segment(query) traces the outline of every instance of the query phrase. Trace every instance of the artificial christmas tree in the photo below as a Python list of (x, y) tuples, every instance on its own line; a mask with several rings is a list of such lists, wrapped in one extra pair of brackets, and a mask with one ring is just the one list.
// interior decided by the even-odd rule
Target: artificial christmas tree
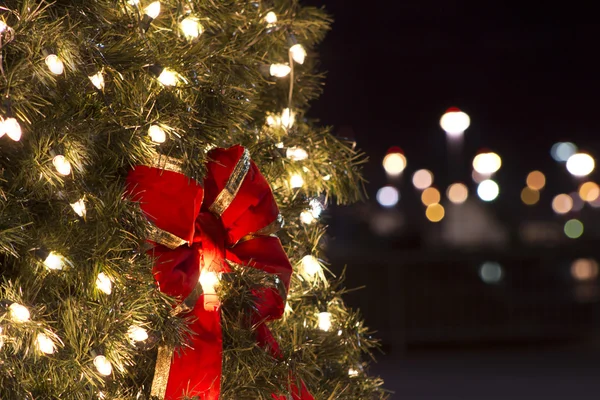
[(0, 7), (0, 170), (0, 399), (174, 399), (186, 396), (201, 399), (377, 399), (385, 397), (380, 380), (367, 375), (362, 359), (375, 345), (357, 313), (343, 306), (340, 281), (328, 281), (321, 254), (325, 227), (319, 217), (327, 201), (350, 202), (360, 198), (362, 155), (303, 117), (309, 101), (319, 95), (321, 76), (315, 73), (314, 47), (322, 38), (331, 22), (322, 10), (302, 7), (296, 2), (207, 1), (9, 0)]

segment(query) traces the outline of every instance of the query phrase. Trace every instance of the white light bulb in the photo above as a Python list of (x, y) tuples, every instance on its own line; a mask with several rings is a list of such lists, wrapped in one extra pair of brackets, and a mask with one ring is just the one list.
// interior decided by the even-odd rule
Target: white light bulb
[[(1, 328), (0, 326), (0, 350), (3, 347), (4, 343), (4, 338), (2, 334), (3, 330), (2, 326)], [(287, 308), (287, 304), (286, 302), (286, 306)]]
[(331, 179), (331, 175), (327, 175), (323, 177), (323, 180), (328, 181)]
[(110, 278), (105, 274), (103, 273), (99, 273), (96, 282), (96, 287), (101, 291), (108, 295), (112, 294), (112, 282)]
[(137, 6), (140, 2), (140, 0), (128, 0), (128, 4), (132, 6)]
[(18, 323), (22, 323), (26, 322), (30, 320), (30, 313), (28, 309), (24, 306), (20, 304), (16, 303), (12, 303), (9, 307), (10, 316), (13, 321)]
[(0, 131), (0, 137), (5, 134), (15, 141), (19, 141), (23, 132), (19, 123), (15, 118), (10, 117), (1, 122)]
[(308, 153), (303, 148), (297, 147), (289, 147), (286, 151), (286, 155), (288, 159), (290, 159), (294, 161), (299, 161), (304, 160), (308, 158)]
[(351, 377), (357, 377), (359, 373), (358, 370), (354, 369), (355, 368), (350, 368), (348, 371), (348, 376)]
[(313, 215), (311, 211), (303, 211), (302, 213), (301, 211), (300, 218), (301, 222), (308, 225), (309, 224), (311, 224), (315, 221), (315, 217)]
[(276, 116), (272, 115), (268, 115), (266, 119), (266, 122), (268, 126), (276, 126), (281, 124), (281, 117)]
[(43, 263), (48, 269), (53, 270), (62, 270), (63, 268), (63, 257), (60, 255), (53, 252), (50, 252), (46, 258)]
[(332, 326), (331, 315), (329, 312), (320, 312), (318, 316), (318, 327), (323, 331), (328, 331), (330, 330)]
[(54, 54), (50, 54), (45, 58), (45, 62), (49, 69), (53, 74), (58, 75), (62, 74), (64, 71), (64, 65), (62, 61), (58, 56)]
[(277, 15), (272, 11), (271, 11), (267, 13), (264, 19), (267, 24), (271, 25), (276, 23), (277, 21)]
[(104, 89), (105, 85), (103, 74), (101, 71), (100, 71), (95, 74), (88, 76), (88, 77), (92, 83), (97, 89), (102, 90)]
[(440, 121), (440, 125), (447, 134), (451, 136), (456, 136), (460, 135), (469, 127), (470, 123), (470, 119), (468, 115), (457, 108), (451, 108), (441, 117)]
[(304, 184), (304, 180), (301, 175), (297, 174), (295, 174), (291, 176), (290, 180), (290, 184), (291, 188), (301, 188)]
[(191, 40), (196, 38), (203, 33), (204, 30), (202, 25), (196, 18), (192, 17), (187, 17), (180, 22), (180, 27), (184, 35), (187, 39)]
[(219, 283), (219, 278), (218, 274), (212, 271), (205, 271), (207, 270), (201, 272), (200, 276), (199, 281), (202, 287), (204, 299), (204, 306), (205, 310), (210, 311), (215, 311), (220, 304), (220, 302), (216, 293), (216, 288)]
[(156, 142), (157, 143), (164, 143), (166, 140), (166, 134), (165, 132), (160, 126), (156, 125), (151, 125), (148, 130), (148, 133), (152, 141)]
[(75, 213), (80, 216), (80, 217), (85, 218), (86, 214), (86, 207), (85, 203), (84, 198), (82, 198), (77, 201), (78, 202), (72, 203), (70, 205)]
[(129, 327), (128, 331), (128, 335), (130, 339), (134, 342), (138, 342), (147, 340), (148, 339), (148, 335), (147, 330), (137, 325), (133, 325)]
[(71, 165), (69, 161), (62, 155), (58, 155), (53, 158), (53, 163), (57, 172), (62, 175), (66, 176), (70, 174), (71, 172)]
[(4, 32), (8, 27), (6, 23), (5, 22), (0, 20), (0, 33)]
[(309, 204), (311, 207), (311, 212), (313, 216), (315, 219), (319, 218), (324, 208), (323, 204), (317, 199), (315, 198), (310, 201)]
[(310, 277), (314, 276), (321, 273), (322, 268), (317, 258), (311, 255), (306, 255), (301, 259), (302, 272)]
[(487, 153), (482, 153), (475, 156), (472, 163), (474, 170), (478, 173), (482, 175), (490, 175), (498, 171), (502, 164), (502, 159), (498, 154), (491, 152)]
[(296, 44), (292, 46), (291, 46), (289, 50), (292, 56), (292, 59), (299, 64), (303, 64), (305, 60), (307, 53), (304, 47), (300, 44)]
[(280, 120), (283, 127), (287, 129), (291, 128), (294, 125), (295, 121), (295, 113), (290, 110), (289, 108), (285, 108), (282, 112)]
[(273, 64), (272, 63), (269, 70), (271, 75), (272, 76), (281, 78), (287, 76), (291, 71), (291, 67), (285, 64), (277, 63)]
[(37, 349), (43, 353), (48, 354), (52, 354), (54, 353), (56, 348), (54, 343), (47, 335), (43, 333), (39, 333), (37, 336), (36, 341), (36, 345)]
[(180, 81), (176, 72), (167, 68), (164, 68), (158, 78), (159, 82), (166, 86), (175, 86)]
[(150, 4), (144, 9), (144, 13), (148, 16), (153, 19), (157, 18), (160, 13), (161, 9), (161, 6), (160, 1), (155, 1)]
[(99, 355), (95, 357), (93, 362), (98, 372), (102, 375), (107, 376), (111, 375), (112, 371), (112, 366), (110, 362), (106, 357), (102, 355)]

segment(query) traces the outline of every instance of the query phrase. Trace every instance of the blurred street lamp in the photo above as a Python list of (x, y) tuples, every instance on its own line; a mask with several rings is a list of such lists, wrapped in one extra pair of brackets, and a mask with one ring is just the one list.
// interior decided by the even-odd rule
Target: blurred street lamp
[(470, 125), (470, 117), (465, 113), (456, 107), (450, 107), (446, 112), (440, 119), (440, 124), (441, 128), (445, 131), (447, 135), (454, 137), (461, 136), (464, 132)]

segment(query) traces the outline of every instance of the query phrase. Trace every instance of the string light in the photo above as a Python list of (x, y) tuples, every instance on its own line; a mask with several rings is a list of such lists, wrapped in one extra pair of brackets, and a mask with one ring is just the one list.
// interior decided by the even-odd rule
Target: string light
[(62, 61), (58, 56), (54, 54), (51, 54), (47, 56), (46, 55), (45, 62), (49, 69), (53, 74), (58, 75), (62, 74), (64, 71), (64, 65)]
[(97, 89), (102, 90), (104, 89), (105, 85), (105, 83), (102, 71), (98, 71), (97, 73), (89, 76), (88, 77), (92, 83)]
[(98, 274), (96, 281), (96, 286), (99, 290), (108, 295), (112, 294), (112, 282), (110, 278), (105, 274), (101, 272), (101, 273)]
[(165, 86), (175, 86), (179, 82), (179, 78), (177, 73), (174, 71), (170, 69), (166, 68), (164, 68), (158, 77), (158, 81), (162, 83)]
[(9, 307), (10, 316), (13, 321), (18, 323), (22, 323), (26, 322), (30, 320), (30, 313), (26, 306), (16, 303), (12, 303)]
[(106, 376), (107, 376), (111, 375), (112, 371), (112, 365), (108, 359), (104, 356), (103, 355), (99, 355), (94, 358), (93, 362), (97, 370), (101, 375)]
[(304, 183), (304, 180), (302, 176), (298, 174), (295, 174), (291, 176), (290, 180), (290, 184), (291, 188), (299, 188), (303, 187)]
[(52, 354), (54, 353), (56, 348), (54, 343), (47, 335), (43, 333), (39, 333), (37, 336), (36, 341), (36, 346), (39, 351), (46, 354)]
[(290, 110), (290, 108), (284, 108), (282, 112), (280, 120), (282, 125), (285, 129), (289, 129), (294, 125), (295, 121), (295, 113)]
[(43, 263), (48, 269), (53, 270), (62, 270), (64, 265), (64, 258), (59, 254), (52, 252), (50, 252), (43, 262)]
[(85, 218), (86, 214), (86, 207), (85, 203), (84, 198), (82, 198), (77, 201), (73, 203), (70, 204), (70, 205), (75, 213), (79, 216), (83, 218)]
[(357, 377), (359, 373), (359, 371), (353, 368), (350, 368), (348, 371), (348, 376), (352, 378)]
[(148, 130), (148, 133), (152, 141), (156, 143), (164, 143), (166, 140), (166, 134), (165, 132), (160, 126), (156, 125), (151, 125)]
[(311, 211), (303, 211), (302, 213), (301, 211), (300, 218), (301, 222), (308, 225), (308, 224), (312, 224), (315, 220), (315, 219)]
[(128, 333), (127, 333), (129, 337), (133, 342), (137, 342), (144, 341), (148, 339), (148, 334), (146, 330), (146, 329), (137, 325), (131, 325), (128, 330)]
[(155, 1), (151, 3), (144, 9), (145, 16), (146, 15), (152, 19), (156, 19), (160, 13), (161, 9), (161, 5), (160, 1)]
[(269, 11), (264, 18), (265, 22), (269, 25), (273, 25), (278, 21), (277, 16), (273, 11)]
[(281, 78), (287, 76), (291, 72), (291, 68), (289, 65), (285, 64), (277, 63), (273, 63), (275, 64), (271, 64), (269, 69), (270, 75), (276, 77)]
[(19, 141), (23, 132), (19, 123), (15, 118), (10, 117), (2, 121), (0, 118), (0, 137), (5, 134), (15, 141)]
[(3, 329), (4, 328), (0, 327), (0, 350), (3, 347), (4, 343), (4, 336), (2, 335)]
[(203, 33), (204, 29), (201, 23), (194, 17), (187, 17), (180, 22), (180, 27), (184, 35), (188, 40), (192, 40), (197, 38)]
[(64, 176), (70, 175), (71, 171), (71, 165), (69, 161), (62, 155), (58, 155), (54, 157), (52, 161), (55, 168), (58, 173)]
[(292, 46), (291, 46), (289, 50), (290, 54), (292, 55), (292, 59), (299, 64), (303, 64), (305, 60), (307, 53), (304, 47), (300, 44), (296, 44)]
[(302, 258), (301, 262), (302, 272), (304, 274), (308, 277), (313, 277), (318, 274), (322, 273), (322, 268), (317, 258), (311, 255), (307, 255)]
[(318, 219), (323, 211), (324, 210), (324, 206), (323, 205), (317, 198), (310, 200), (309, 204), (311, 208), (311, 212), (313, 217), (316, 219)]
[(216, 293), (216, 287), (219, 283), (219, 279), (218, 274), (212, 271), (207, 271), (205, 270), (201, 272), (199, 280), (200, 284), (201, 284), (204, 296), (204, 306), (205, 310), (210, 311), (215, 311), (220, 303), (218, 297)]
[(297, 147), (288, 147), (286, 151), (286, 157), (291, 160), (294, 161), (299, 161), (304, 160), (308, 158), (308, 153), (303, 148)]
[(320, 312), (318, 315), (318, 326), (320, 330), (324, 331), (328, 331), (330, 330), (332, 326), (331, 315), (329, 312)]

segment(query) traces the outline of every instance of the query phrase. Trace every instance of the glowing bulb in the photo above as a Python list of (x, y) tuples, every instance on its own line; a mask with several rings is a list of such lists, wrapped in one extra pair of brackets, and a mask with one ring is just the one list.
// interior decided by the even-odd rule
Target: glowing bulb
[(291, 67), (285, 64), (277, 63), (273, 64), (272, 63), (269, 70), (271, 75), (272, 76), (281, 78), (287, 76), (291, 71)]
[(298, 174), (295, 174), (291, 176), (290, 180), (290, 184), (291, 188), (299, 188), (303, 187), (304, 183), (304, 180), (302, 176)]
[(108, 359), (104, 356), (103, 355), (99, 355), (94, 358), (93, 362), (97, 370), (101, 375), (106, 376), (107, 376), (111, 375), (112, 371), (112, 365)]
[(150, 4), (144, 9), (144, 13), (148, 16), (153, 19), (157, 18), (160, 13), (161, 9), (161, 6), (160, 1), (155, 1)]
[(5, 134), (15, 141), (19, 141), (23, 132), (19, 123), (15, 118), (10, 117), (0, 123), (0, 137)]
[(312, 216), (316, 219), (319, 218), (324, 208), (320, 201), (319, 200), (315, 198), (310, 201), (309, 204), (311, 208), (311, 212)]
[(133, 6), (137, 6), (140, 2), (140, 0), (128, 0), (128, 4)]
[(481, 200), (489, 202), (494, 200), (498, 197), (499, 193), (499, 185), (494, 181), (489, 179), (481, 182), (478, 186), (477, 191), (478, 195), (481, 199)]
[(350, 368), (348, 371), (348, 376), (352, 378), (353, 377), (357, 377), (359, 373), (359, 371), (353, 368)]
[(58, 155), (53, 158), (53, 163), (56, 170), (59, 174), (66, 176), (70, 174), (71, 172), (71, 165), (69, 161), (62, 155)]
[(60, 255), (53, 252), (50, 252), (46, 258), (43, 263), (48, 269), (53, 270), (62, 270), (63, 268), (63, 257)]
[(309, 224), (311, 224), (315, 221), (315, 217), (313, 215), (311, 211), (303, 211), (302, 213), (301, 211), (300, 218), (301, 222), (308, 225)]
[(560, 214), (565, 214), (571, 211), (573, 207), (573, 201), (572, 197), (567, 194), (560, 194), (555, 196), (552, 202), (552, 208), (555, 213)]
[(288, 108), (283, 109), (280, 119), (281, 123), (281, 124), (284, 128), (289, 129), (294, 125), (295, 121), (295, 113)]
[(175, 86), (179, 82), (179, 78), (176, 72), (167, 68), (164, 68), (161, 73), (157, 78), (163, 85), (168, 86)]
[(264, 19), (267, 24), (271, 25), (276, 23), (277, 21), (277, 15), (272, 11), (271, 11), (267, 13)]
[(8, 27), (6, 23), (4, 21), (0, 20), (0, 33), (4, 32)]
[(455, 183), (450, 185), (447, 191), (447, 196), (450, 201), (455, 204), (461, 204), (465, 202), (468, 198), (468, 187), (461, 183)]
[(499, 170), (501, 166), (502, 161), (499, 155), (490, 151), (489, 153), (482, 153), (477, 155), (473, 160), (473, 167), (478, 173), (486, 175), (492, 174)]
[(588, 154), (584, 153), (577, 153), (568, 158), (566, 165), (567, 170), (573, 175), (579, 177), (587, 176), (594, 170), (595, 166), (595, 162), (593, 158)]
[(296, 44), (292, 46), (291, 46), (289, 50), (292, 56), (292, 59), (299, 64), (303, 64), (305, 60), (307, 53), (304, 47), (300, 44)]
[(416, 189), (422, 190), (426, 189), (432, 185), (433, 181), (433, 175), (430, 170), (422, 169), (417, 171), (413, 174), (412, 181)]
[(289, 147), (286, 151), (286, 155), (288, 159), (290, 159), (294, 161), (299, 161), (304, 160), (308, 158), (308, 153), (303, 148), (297, 147)]
[(203, 270), (200, 275), (199, 281), (202, 287), (204, 300), (204, 306), (205, 310), (210, 311), (215, 311), (220, 304), (218, 297), (216, 293), (216, 288), (219, 283), (219, 278), (216, 272), (211, 271)]
[(108, 295), (112, 294), (112, 282), (110, 278), (105, 274), (101, 272), (101, 273), (98, 274), (96, 281), (96, 286), (99, 290)]
[(267, 125), (270, 126), (276, 126), (281, 124), (281, 117), (279, 117), (275, 116), (271, 114), (267, 116), (266, 121)]
[(4, 343), (4, 338), (2, 334), (3, 330), (1, 326), (0, 328), (0, 349), (3, 347)]
[(327, 175), (323, 177), (323, 180), (328, 181), (331, 179), (331, 175), (327, 174), (329, 175)]
[(70, 205), (75, 213), (79, 216), (83, 218), (85, 218), (86, 214), (86, 207), (85, 203), (84, 198), (82, 198), (77, 201), (78, 202), (72, 203)]
[(97, 89), (102, 90), (104, 89), (105, 85), (103, 74), (100, 70), (99, 72), (96, 73), (96, 74), (88, 76), (88, 77), (92, 83)]
[(314, 276), (321, 273), (322, 268), (317, 258), (311, 255), (306, 255), (301, 259), (302, 272), (310, 277)]
[(148, 339), (148, 334), (146, 330), (146, 329), (136, 325), (131, 325), (128, 330), (128, 336), (133, 342), (137, 342), (144, 341)]
[(16, 303), (12, 303), (9, 307), (9, 311), (11, 319), (15, 322), (22, 323), (26, 322), (30, 320), (30, 313), (28, 309), (24, 306), (20, 304)]
[(192, 17), (187, 17), (180, 22), (180, 27), (185, 37), (189, 40), (195, 39), (196, 38), (203, 33), (204, 30), (202, 25), (196, 18)]
[(39, 333), (37, 336), (36, 341), (36, 345), (37, 349), (43, 353), (48, 354), (52, 354), (54, 353), (56, 348), (54, 343), (48, 336), (43, 333)]
[(383, 166), (387, 174), (393, 176), (397, 176), (401, 174), (407, 166), (407, 162), (406, 158), (403, 154), (399, 152), (394, 151), (387, 154), (386, 155), (383, 160)]
[(64, 65), (62, 61), (58, 56), (54, 54), (50, 54), (45, 58), (45, 62), (49, 69), (53, 74), (58, 75), (62, 74), (64, 71)]
[(395, 187), (391, 186), (384, 186), (378, 190), (377, 195), (376, 193), (376, 198), (379, 204), (384, 207), (394, 207), (398, 202), (400, 198), (399, 191)]
[(448, 109), (445, 114), (441, 117), (440, 121), (440, 125), (445, 132), (449, 135), (453, 136), (457, 136), (461, 134), (469, 127), (470, 123), (470, 117), (465, 113), (455, 107), (451, 107), (453, 108)]
[(166, 140), (166, 134), (165, 132), (160, 126), (156, 125), (151, 125), (148, 130), (148, 133), (152, 141), (156, 143), (164, 143)]
[(318, 327), (323, 331), (328, 331), (330, 330), (332, 326), (331, 315), (329, 312), (320, 312), (318, 315)]

